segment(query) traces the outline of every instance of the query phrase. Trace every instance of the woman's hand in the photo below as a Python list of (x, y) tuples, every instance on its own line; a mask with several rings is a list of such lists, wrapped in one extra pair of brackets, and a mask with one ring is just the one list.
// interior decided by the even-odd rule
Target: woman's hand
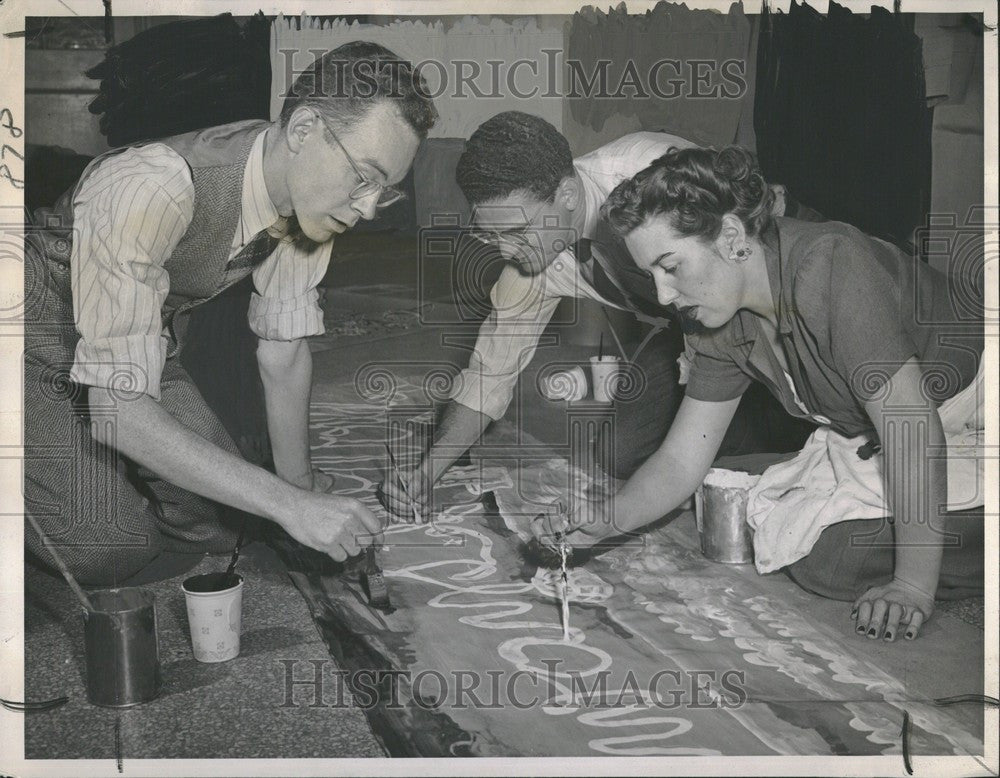
[(916, 638), (922, 624), (930, 618), (934, 609), (934, 597), (920, 588), (895, 578), (890, 584), (870, 588), (855, 601), (852, 616), (856, 621), (856, 633), (866, 635), (870, 639), (882, 638), (888, 642), (893, 642), (901, 629), (908, 640)]
[(614, 537), (624, 531), (616, 527), (613, 521), (613, 498), (602, 501), (580, 500), (571, 502), (570, 510), (566, 513), (550, 513), (537, 517), (530, 525), (531, 532), (542, 544), (549, 546), (556, 546), (560, 535), (564, 536), (569, 548), (588, 548), (610, 537)]

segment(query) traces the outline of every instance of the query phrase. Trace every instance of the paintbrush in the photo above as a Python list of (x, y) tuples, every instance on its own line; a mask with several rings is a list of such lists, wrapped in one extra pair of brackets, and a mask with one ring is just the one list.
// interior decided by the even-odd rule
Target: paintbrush
[(95, 610), (89, 598), (79, 585), (65, 563), (35, 519), (31, 514), (26, 513), (29, 522), (32, 526), (55, 561), (57, 566), (71, 589), (87, 612), (92, 612)]
[(423, 524), (424, 521), (410, 492), (407, 482), (403, 478), (394, 455), (388, 444), (384, 444), (395, 476), (400, 483), (406, 496), (410, 501), (414, 516), (417, 523)]
[(368, 546), (364, 551), (365, 559), (359, 577), (361, 585), (372, 607), (385, 611), (392, 609), (387, 587), (382, 571), (378, 563), (375, 546)]
[(246, 527), (246, 518), (242, 523), (230, 562), (224, 574), (223, 580), (226, 586), (236, 585), (237, 581), (229, 582), (236, 577), (234, 572), (239, 556), (242, 544), (244, 540)]
[(603, 330), (600, 334), (599, 342), (598, 361), (603, 361), (603, 343), (604, 335)]
[(621, 355), (621, 359), (626, 362), (629, 360), (620, 340), (617, 335), (616, 331), (607, 310), (601, 305), (601, 310), (608, 324), (610, 332)]
[(568, 548), (565, 537), (561, 532), (559, 538), (559, 553), (561, 558), (560, 567), (560, 582), (559, 586), (561, 601), (561, 608), (563, 635), (563, 642), (569, 642), (569, 604), (567, 562), (568, 554)]
[[(565, 532), (560, 531), (555, 534), (556, 547), (558, 552), (560, 572), (557, 587), (561, 603), (561, 616), (564, 642), (569, 642), (569, 605), (567, 564), (569, 553)], [(563, 504), (560, 500), (557, 504), (557, 509), (560, 516), (566, 516)]]

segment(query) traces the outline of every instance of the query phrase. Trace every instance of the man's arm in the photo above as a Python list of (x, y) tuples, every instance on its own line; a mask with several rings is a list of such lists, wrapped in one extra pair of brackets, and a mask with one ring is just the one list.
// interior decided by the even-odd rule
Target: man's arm
[(311, 489), (313, 484), (308, 435), (309, 404), (312, 379), (312, 358), (307, 342), (303, 339), (288, 341), (264, 340), (258, 341), (257, 358), (264, 387), (268, 429), (277, 475), (285, 481), (304, 489)]
[(113, 424), (92, 423), (92, 434), (95, 440), (111, 447), (174, 484), (199, 495), (276, 522), (298, 541), (342, 561), (371, 543), (381, 530), (380, 520), (357, 500), (298, 489), (272, 474), (214, 445), (180, 422), (147, 394), (114, 392), (92, 386), (88, 392), (91, 407), (118, 410)]
[(483, 323), (468, 366), (459, 376), (451, 400), (442, 415), (432, 447), (416, 470), (406, 474), (407, 490), (403, 489), (393, 474), (389, 473), (381, 486), (387, 508), (399, 516), (410, 517), (413, 506), (407, 494), (412, 498), (421, 517), (425, 516), (432, 486), (455, 461), (480, 438), (489, 423), (504, 416), (521, 371), (532, 359), (540, 337), (557, 307), (561, 296), (552, 290), (545, 274), (533, 277), (522, 276), (512, 265), (503, 270), (491, 293), (492, 310)]
[(265, 405), (276, 473), (286, 481), (302, 488), (325, 491), (332, 485), (332, 478), (311, 468), (308, 429), (312, 374), (312, 359), (307, 338), (322, 334), (325, 330), (318, 286), (329, 263), (332, 244), (328, 243), (307, 249), (288, 241), (281, 241), (267, 260), (253, 270), (254, 291), (247, 311), (250, 328), (258, 338), (257, 359), (265, 394)]

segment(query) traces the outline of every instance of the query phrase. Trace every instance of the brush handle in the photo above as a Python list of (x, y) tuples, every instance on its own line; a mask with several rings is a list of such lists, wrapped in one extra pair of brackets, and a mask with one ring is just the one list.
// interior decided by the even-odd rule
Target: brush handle
[(611, 319), (605, 307), (602, 304), (601, 310), (607, 322), (613, 338), (621, 356), (621, 359), (626, 362), (628, 361), (628, 357), (611, 321)]
[(408, 483), (404, 479), (400, 471), (395, 457), (389, 445), (385, 443), (385, 447), (395, 476), (401, 485), (406, 496), (410, 501), (415, 518), (418, 524), (423, 524), (424, 521), (410, 492)]
[(226, 576), (227, 578), (232, 575), (238, 560), (242, 544), (244, 540), (246, 527), (246, 521), (244, 518), (231, 559), (226, 571)]
[(561, 613), (563, 633), (563, 638), (564, 642), (569, 642), (569, 606), (568, 587), (564, 576), (559, 585), (561, 604)]
[(26, 513), (29, 522), (32, 526), (43, 542), (43, 544), (52, 556), (55, 561), (57, 566), (68, 584), (83, 606), (86, 611), (91, 612), (95, 610), (89, 598), (79, 585), (61, 557), (57, 552), (36, 520), (30, 513)]

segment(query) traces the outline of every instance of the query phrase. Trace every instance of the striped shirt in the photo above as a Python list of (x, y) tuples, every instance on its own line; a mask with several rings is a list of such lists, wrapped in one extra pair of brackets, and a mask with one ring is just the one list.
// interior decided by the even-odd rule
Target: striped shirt
[[(76, 194), (73, 204), (75, 232), (71, 258), (74, 317), (80, 336), (70, 377), (79, 384), (104, 387), (127, 387), (159, 399), (160, 378), (170, 342), (162, 328), (161, 311), (171, 285), (164, 265), (192, 222), (194, 211), (194, 188), (187, 163), (182, 156), (165, 145), (155, 143), (122, 152), (101, 162), (88, 176)], [(326, 272), (333, 240), (308, 253), (290, 241), (281, 241), (271, 256), (252, 272), (256, 292), (252, 295), (248, 314), (249, 326), (258, 337), (269, 340), (293, 340), (325, 332), (316, 287)], [(230, 253), (232, 259), (256, 234), (279, 221), (279, 215), (268, 194), (263, 172), (265, 132), (255, 139), (244, 173), (241, 210)]]
[[(452, 393), (452, 400), (495, 419), (502, 418), (511, 400), (520, 373), (532, 359), (539, 340), (562, 297), (591, 299), (603, 305), (619, 307), (602, 296), (592, 285), (591, 267), (578, 262), (570, 249), (559, 254), (543, 273), (531, 277), (523, 275), (513, 266), (505, 267), (491, 292), (492, 310), (483, 323), (468, 366), (461, 374)], [(671, 147), (687, 148), (695, 145), (680, 137), (658, 132), (640, 132), (625, 136), (575, 160), (574, 167), (583, 191), (583, 205), (586, 216), (579, 238), (593, 239), (597, 231), (600, 207), (615, 186), (647, 166)]]

